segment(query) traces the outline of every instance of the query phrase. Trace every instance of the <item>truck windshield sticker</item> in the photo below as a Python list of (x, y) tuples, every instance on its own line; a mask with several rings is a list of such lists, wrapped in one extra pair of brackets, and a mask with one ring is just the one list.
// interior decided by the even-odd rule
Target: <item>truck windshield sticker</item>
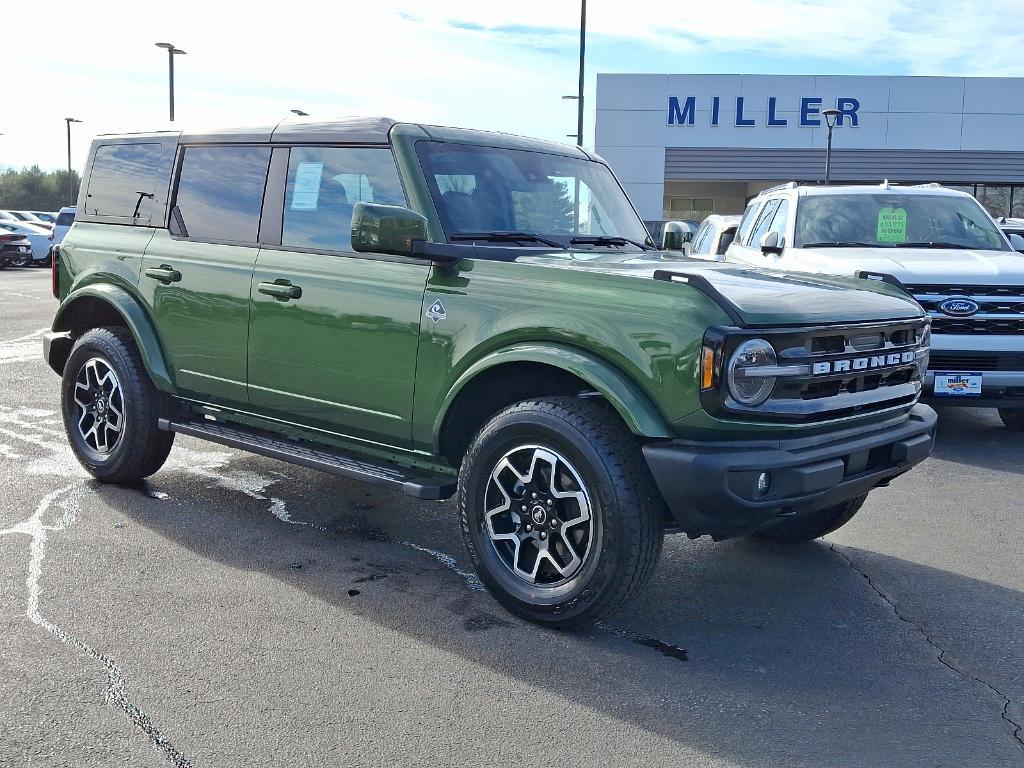
[(318, 199), (323, 166), (323, 162), (300, 162), (297, 167), (294, 184), (292, 198), (290, 206), (292, 210), (316, 210)]
[(877, 225), (877, 241), (882, 242), (892, 242), (899, 243), (906, 242), (907, 220), (907, 211), (903, 208), (883, 208), (878, 212)]

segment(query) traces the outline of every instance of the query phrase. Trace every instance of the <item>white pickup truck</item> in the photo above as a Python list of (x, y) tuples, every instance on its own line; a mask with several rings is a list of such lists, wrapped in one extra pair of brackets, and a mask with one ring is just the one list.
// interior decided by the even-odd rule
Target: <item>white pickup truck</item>
[(937, 403), (995, 407), (1008, 429), (1024, 430), (1024, 237), (1005, 234), (971, 195), (934, 184), (914, 186), (884, 184), (875, 186), (802, 186), (791, 183), (768, 189), (753, 200), (747, 208), (725, 259), (771, 269), (872, 278), (892, 283), (914, 296), (932, 317), (931, 356), (923, 394)]

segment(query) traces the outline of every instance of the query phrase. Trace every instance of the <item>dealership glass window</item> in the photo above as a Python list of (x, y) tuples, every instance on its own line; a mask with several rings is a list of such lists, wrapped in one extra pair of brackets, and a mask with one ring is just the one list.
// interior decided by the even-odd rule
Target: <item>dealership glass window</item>
[(90, 175), (85, 205), (86, 213), (93, 216), (127, 218), (148, 218), (151, 214), (151, 203), (154, 192), (161, 147), (160, 143), (126, 143), (97, 146)]
[(986, 209), (992, 216), (1003, 216), (1008, 215), (1010, 208), (1011, 187), (1000, 185), (984, 185), (978, 184), (975, 196), (977, 199)]
[(211, 147), (188, 147), (184, 153), (175, 203), (179, 210), (189, 238), (245, 243), (256, 243), (261, 210), (270, 157), (270, 147), (234, 146), (215, 146)]
[(664, 196), (663, 203), (663, 215), (666, 220), (694, 220), (700, 222), (714, 211), (714, 199), (671, 196)]
[(1024, 217), (1024, 187), (1015, 187), (1013, 190), (1013, 194), (1011, 202), (1011, 216), (1016, 218), (1020, 217)]
[[(320, 250), (351, 251), (351, 221), (354, 205), (360, 201), (406, 206), (406, 200), (391, 151), (385, 148), (294, 147), (290, 152), (282, 235), (282, 246)], [(452, 184), (459, 181), (452, 176)]]

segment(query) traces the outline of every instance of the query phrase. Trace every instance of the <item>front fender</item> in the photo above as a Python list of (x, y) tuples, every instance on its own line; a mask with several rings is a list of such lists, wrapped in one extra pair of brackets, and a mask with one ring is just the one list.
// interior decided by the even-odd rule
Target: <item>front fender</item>
[(434, 422), (433, 431), (435, 445), (439, 445), (442, 430), (448, 411), (464, 387), (482, 372), (499, 365), (520, 362), (547, 364), (573, 374), (584, 381), (603, 396), (615, 409), (634, 434), (654, 438), (667, 438), (672, 437), (664, 418), (651, 400), (634, 381), (609, 363), (567, 346), (555, 344), (524, 344), (498, 350), (483, 357), (474, 363), (461, 374), (445, 398)]
[(137, 298), (123, 288), (107, 283), (93, 283), (75, 289), (65, 297), (57, 311), (52, 327), (53, 332), (73, 332), (77, 329), (102, 326), (105, 322), (97, 315), (95, 302), (100, 302), (119, 316), (132, 335), (139, 350), (143, 365), (157, 389), (166, 392), (173, 392), (175, 388), (167, 366), (164, 354), (153, 324), (148, 314)]

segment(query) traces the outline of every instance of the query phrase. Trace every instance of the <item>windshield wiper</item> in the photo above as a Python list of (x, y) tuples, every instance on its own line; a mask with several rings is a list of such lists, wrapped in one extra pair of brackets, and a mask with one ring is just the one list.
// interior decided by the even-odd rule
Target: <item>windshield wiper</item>
[(538, 242), (551, 247), (567, 250), (567, 246), (554, 240), (548, 239), (533, 233), (514, 231), (488, 231), (484, 232), (457, 232), (449, 236), (450, 241), (468, 241), (479, 240), (491, 242)]
[(623, 245), (630, 244), (640, 248), (642, 250), (650, 250), (650, 247), (637, 241), (619, 236), (597, 235), (589, 236), (578, 236), (571, 239), (570, 244), (618, 245)]
[(910, 242), (900, 243), (895, 247), (918, 248), (932, 248), (955, 249), (970, 249), (971, 247), (966, 245), (955, 243), (943, 242), (926, 241), (922, 242)]
[(881, 247), (877, 244), (854, 241), (832, 241), (828, 242), (806, 243), (801, 246), (803, 248), (817, 248), (840, 247)]

